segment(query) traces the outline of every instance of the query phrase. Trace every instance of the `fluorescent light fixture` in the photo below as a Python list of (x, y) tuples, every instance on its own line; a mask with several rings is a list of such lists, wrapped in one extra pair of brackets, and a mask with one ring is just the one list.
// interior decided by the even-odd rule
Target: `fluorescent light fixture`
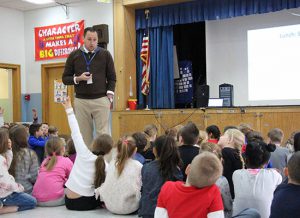
[(110, 3), (112, 1), (108, 0), (97, 0), (97, 2), (102, 3)]
[(35, 4), (46, 4), (53, 3), (56, 1), (52, 0), (23, 0), (23, 1)]

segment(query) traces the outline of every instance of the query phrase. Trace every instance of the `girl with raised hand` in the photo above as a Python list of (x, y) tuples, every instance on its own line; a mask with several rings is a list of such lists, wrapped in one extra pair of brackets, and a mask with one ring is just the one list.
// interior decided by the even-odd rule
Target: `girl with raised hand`
[(67, 209), (74, 210), (90, 210), (94, 209), (100, 205), (100, 201), (95, 199), (95, 188), (97, 188), (104, 182), (105, 178), (105, 170), (106, 164), (103, 156), (107, 154), (111, 151), (113, 143), (112, 138), (108, 135), (104, 134), (99, 136), (93, 141), (92, 148), (93, 152), (90, 151), (87, 146), (84, 142), (72, 107), (71, 102), (69, 96), (63, 104), (65, 108), (67, 115), (72, 137), (76, 151), (76, 159), (74, 163), (73, 167), (68, 180), (66, 183), (67, 190), (66, 188), (65, 203)]
[(64, 144), (62, 140), (58, 137), (53, 137), (49, 138), (45, 146), (45, 150), (47, 157), (43, 162), (39, 171), (38, 177), (36, 182), (34, 186), (32, 195), (36, 198), (38, 202), (38, 206), (59, 206), (65, 204), (64, 194), (64, 185), (68, 178), (70, 173), (73, 166), (72, 161), (68, 158), (63, 156), (65, 151)]
[(142, 216), (143, 218), (154, 217), (155, 207), (156, 209), (158, 195), (163, 184), (167, 181), (174, 181), (183, 180), (183, 176), (179, 167), (181, 163), (180, 155), (178, 149), (176, 142), (173, 136), (169, 136), (164, 135), (157, 138), (154, 143), (153, 150), (156, 160), (144, 165), (142, 169), (142, 188), (140, 204), (139, 211), (139, 216)]
[(20, 211), (32, 209), (36, 206), (36, 199), (28, 194), (23, 192), (25, 190), (21, 184), (16, 183), (13, 176), (9, 174), (8, 170), (11, 164), (13, 158), (13, 154), (11, 148), (11, 143), (7, 129), (0, 128), (0, 214), (10, 213)]
[(134, 212), (138, 210), (139, 206), (141, 183), (141, 172), (142, 164), (136, 160), (132, 158), (137, 150), (135, 140), (131, 136), (127, 136), (120, 140), (119, 140), (117, 149), (118, 153), (116, 158), (111, 161), (108, 166), (107, 171), (105, 182), (103, 183), (101, 187), (96, 190), (96, 193), (100, 194), (101, 200), (103, 200), (107, 209), (111, 212), (117, 214), (129, 214)]
[(23, 125), (17, 125), (9, 130), (9, 134), (12, 142), (13, 160), (9, 169), (9, 173), (15, 178), (16, 182), (21, 184), (24, 188), (24, 192), (31, 194), (32, 190), (38, 174), (39, 163), (38, 162), (38, 158), (36, 154), (33, 150), (29, 149), (28, 146), (27, 137), (28, 137), (26, 129)]

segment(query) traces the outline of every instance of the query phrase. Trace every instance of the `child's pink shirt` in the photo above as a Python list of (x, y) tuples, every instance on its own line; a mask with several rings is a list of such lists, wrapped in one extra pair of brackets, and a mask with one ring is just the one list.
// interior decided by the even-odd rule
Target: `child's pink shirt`
[(68, 158), (61, 156), (57, 156), (57, 161), (55, 165), (52, 170), (48, 171), (46, 169), (44, 166), (45, 162), (48, 161), (48, 158), (45, 159), (41, 165), (37, 179), (35, 185), (34, 184), (32, 195), (36, 198), (38, 202), (45, 202), (49, 201), (56, 200), (63, 197), (64, 195), (64, 185), (68, 178), (70, 173), (73, 166), (73, 165), (72, 161)]

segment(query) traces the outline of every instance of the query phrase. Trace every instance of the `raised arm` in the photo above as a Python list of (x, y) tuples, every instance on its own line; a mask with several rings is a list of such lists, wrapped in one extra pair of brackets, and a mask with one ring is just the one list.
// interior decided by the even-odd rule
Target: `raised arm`
[(34, 107), (32, 110), (33, 122), (35, 124), (39, 123), (38, 122), (38, 116), (37, 111)]
[(64, 107), (68, 118), (69, 126), (71, 130), (71, 135), (74, 142), (74, 144), (77, 155), (85, 156), (88, 155), (93, 155), (89, 149), (87, 147), (83, 140), (78, 123), (76, 118), (72, 107), (70, 98), (68, 97), (67, 97), (65, 102), (62, 103)]

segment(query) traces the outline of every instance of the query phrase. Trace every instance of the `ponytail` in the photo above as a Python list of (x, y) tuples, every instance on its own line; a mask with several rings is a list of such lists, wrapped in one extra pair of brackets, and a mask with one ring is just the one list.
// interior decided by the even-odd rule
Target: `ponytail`
[(107, 134), (101, 134), (93, 141), (92, 148), (92, 153), (95, 155), (97, 155), (97, 158), (95, 162), (95, 169), (94, 184), (95, 188), (97, 188), (101, 186), (101, 185), (105, 180), (106, 174), (105, 170), (106, 164), (104, 159), (104, 155), (108, 154), (111, 150), (113, 145), (113, 140), (111, 136)]
[(45, 167), (47, 171), (51, 171), (54, 167), (57, 161), (57, 158), (55, 153), (53, 151), (53, 154), (47, 158), (45, 164), (44, 162), (44, 167)]
[(127, 160), (133, 155), (136, 149), (136, 144), (134, 139), (130, 136), (129, 136), (124, 139), (119, 141), (118, 144), (118, 154), (116, 160), (116, 167), (118, 172), (118, 176), (120, 176), (121, 175), (124, 168)]
[(105, 162), (103, 156), (104, 155), (99, 155), (96, 160), (95, 163), (95, 167), (96, 171), (95, 173), (94, 184), (95, 188), (97, 188), (101, 186), (101, 185), (105, 180), (106, 175), (105, 172), (105, 165), (106, 167)]
[(64, 144), (62, 140), (58, 137), (54, 136), (50, 138), (49, 138), (45, 146), (45, 151), (48, 156), (43, 166), (46, 167), (46, 170), (49, 171), (53, 169), (56, 164), (57, 160), (57, 156), (58, 156), (62, 155), (63, 147), (64, 149)]
[(266, 145), (266, 150), (269, 152), (274, 152), (276, 149), (276, 145), (270, 143)]

